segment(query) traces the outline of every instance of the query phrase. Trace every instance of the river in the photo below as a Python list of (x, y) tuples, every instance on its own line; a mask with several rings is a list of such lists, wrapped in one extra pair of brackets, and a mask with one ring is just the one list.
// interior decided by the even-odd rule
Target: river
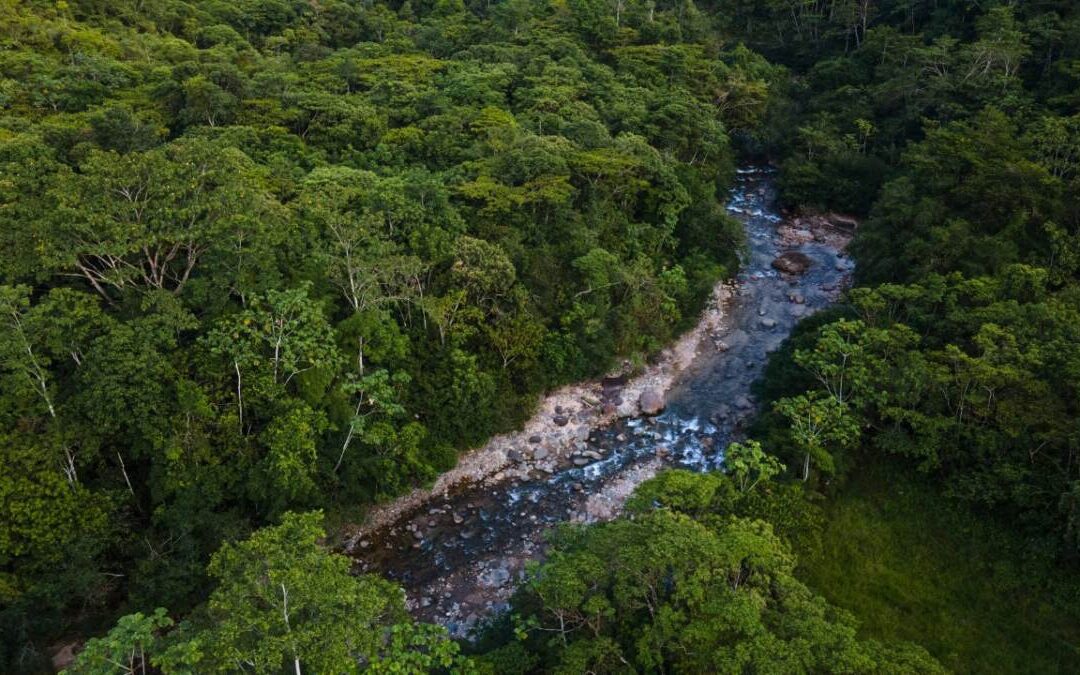
[[(447, 626), (454, 636), (465, 636), (477, 622), (503, 609), (527, 562), (542, 557), (545, 532), (562, 522), (602, 520), (614, 516), (628, 492), (665, 466), (704, 471), (720, 467), (727, 443), (738, 438), (745, 422), (756, 408), (750, 389), (769, 353), (779, 346), (800, 319), (832, 303), (851, 275), (851, 263), (839, 249), (837, 239), (784, 222), (775, 205), (775, 189), (770, 168), (741, 168), (726, 208), (745, 225), (747, 242), (742, 268), (732, 289), (724, 296), (722, 324), (707, 335), (687, 366), (679, 370), (666, 394), (666, 409), (656, 417), (622, 417), (602, 428), (584, 427), (571, 452), (541, 467), (539, 445), (510, 452), (525, 468), (480, 483), (464, 482), (413, 507), (350, 549), (359, 571), (379, 572), (403, 585), (415, 617)], [(778, 255), (797, 250), (811, 265), (802, 275), (782, 275), (771, 266)], [(620, 403), (622, 380), (613, 377), (597, 385), (604, 401)]]

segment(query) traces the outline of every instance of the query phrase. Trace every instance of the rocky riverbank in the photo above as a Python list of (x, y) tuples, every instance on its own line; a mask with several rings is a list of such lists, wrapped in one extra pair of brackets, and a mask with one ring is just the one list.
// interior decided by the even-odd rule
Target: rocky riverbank
[(561, 465), (580, 463), (581, 447), (594, 431), (608, 426), (617, 420), (642, 414), (655, 415), (663, 410), (665, 396), (679, 373), (691, 364), (700, 349), (717, 349), (721, 344), (718, 337), (724, 329), (723, 318), (734, 287), (728, 282), (718, 283), (699, 323), (664, 351), (641, 373), (633, 377), (619, 371), (601, 380), (578, 383), (561, 388), (542, 398), (534, 414), (520, 431), (493, 437), (488, 443), (463, 455), (456, 467), (440, 476), (430, 488), (422, 488), (371, 510), (363, 523), (346, 529), (346, 550), (352, 550), (365, 539), (394, 524), (434, 499), (445, 496), (463, 484), (480, 485), (527, 479), (537, 473), (553, 475)]

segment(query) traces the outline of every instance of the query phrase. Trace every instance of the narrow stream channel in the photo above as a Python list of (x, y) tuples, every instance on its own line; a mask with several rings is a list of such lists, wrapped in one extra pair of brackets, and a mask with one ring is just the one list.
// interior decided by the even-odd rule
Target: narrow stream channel
[[(667, 408), (658, 416), (625, 418), (580, 440), (578, 455), (551, 474), (540, 473), (526, 480), (508, 479), (493, 486), (468, 484), (432, 500), (365, 544), (364, 550), (353, 550), (359, 570), (378, 572), (399, 582), (406, 590), (410, 607), (419, 619), (446, 625), (455, 636), (465, 636), (478, 621), (503, 608), (527, 561), (542, 557), (545, 532), (560, 522), (593, 520), (611, 516), (591, 508), (595, 497), (616, 486), (624, 492), (664, 467), (681, 467), (701, 471), (717, 468), (723, 461), (722, 449), (739, 437), (743, 424), (756, 407), (750, 391), (769, 352), (776, 349), (800, 319), (832, 303), (850, 274), (851, 263), (830, 244), (812, 239), (799, 244), (786, 243), (777, 231), (782, 219), (777, 211), (771, 169), (741, 168), (727, 210), (745, 224), (748, 246), (734, 294), (726, 306), (725, 330), (714, 337), (716, 348), (700, 350), (689, 368), (684, 369), (667, 395)], [(794, 250), (806, 255), (812, 265), (799, 276), (782, 275), (771, 266), (778, 254)], [(618, 397), (619, 381), (605, 382), (605, 396)]]

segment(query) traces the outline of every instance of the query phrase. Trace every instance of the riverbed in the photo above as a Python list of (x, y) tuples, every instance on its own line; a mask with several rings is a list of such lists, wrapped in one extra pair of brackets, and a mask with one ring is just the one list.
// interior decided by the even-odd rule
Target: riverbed
[[(454, 636), (463, 637), (482, 620), (503, 609), (527, 562), (542, 558), (545, 532), (563, 522), (606, 520), (615, 516), (634, 487), (668, 466), (704, 471), (720, 467), (725, 446), (738, 438), (757, 405), (750, 390), (769, 354), (777, 348), (801, 319), (833, 303), (850, 278), (851, 264), (842, 251), (846, 234), (828, 229), (823, 222), (786, 221), (776, 208), (772, 171), (764, 167), (741, 168), (726, 208), (745, 225), (747, 245), (736, 281), (719, 285), (698, 326), (670, 348), (643, 376), (631, 379), (616, 375), (597, 382), (575, 385), (549, 396), (523, 431), (498, 438), (464, 458), (463, 465), (429, 490), (419, 491), (378, 511), (368, 525), (357, 530), (345, 544), (360, 571), (379, 572), (404, 586), (410, 608), (418, 619), (446, 625)], [(795, 250), (810, 267), (800, 274), (783, 274), (772, 266), (778, 256)], [(660, 395), (666, 407), (657, 415), (641, 415), (638, 403), (643, 392)]]

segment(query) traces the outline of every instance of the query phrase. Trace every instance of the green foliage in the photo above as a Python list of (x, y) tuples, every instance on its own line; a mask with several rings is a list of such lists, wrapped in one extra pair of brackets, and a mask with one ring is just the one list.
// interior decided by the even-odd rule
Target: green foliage
[(96, 631), (123, 609), (167, 606), (184, 615), (206, 597), (206, 559), (220, 546), (296, 508), (360, 509), (424, 483), (452, 465), (458, 451), (520, 423), (544, 390), (657, 350), (697, 313), (716, 280), (735, 268), (742, 231), (722, 214), (733, 158), (728, 130), (754, 135), (777, 96), (783, 73), (743, 47), (719, 47), (706, 10), (687, 4), (544, 3), (195, 1), (5, 3), (0, 12), (5, 50), (0, 60), (0, 417), (7, 472), (0, 481), (6, 512), (0, 555), (4, 595), (21, 599), (3, 608), (1, 670), (24, 669), (57, 637)]
[(174, 626), (163, 608), (148, 617), (140, 613), (122, 617), (106, 637), (89, 641), (69, 673), (143, 672), (150, 663), (164, 673), (235, 672), (279, 673), (283, 671), (420, 673), (457, 664), (457, 645), (448, 640), (442, 628), (413, 624), (408, 620), (400, 591), (381, 578), (352, 576), (347, 558), (327, 552), (318, 542), (324, 535), (321, 512), (304, 514), (286, 513), (280, 525), (262, 529), (243, 542), (225, 544), (211, 559), (208, 572), (218, 582), (203, 611), (165, 635), (161, 632)]
[(105, 637), (89, 640), (70, 668), (61, 672), (74, 675), (83, 674), (87, 675), (121, 673), (128, 675), (144, 672), (149, 662), (149, 656), (159, 639), (159, 632), (174, 625), (163, 608), (159, 608), (149, 616), (139, 613), (122, 616)]
[[(829, 605), (793, 577), (795, 558), (766, 521), (726, 515), (712, 496), (719, 492), (742, 494), (756, 489), (745, 482), (744, 464), (774, 465), (754, 442), (728, 450), (736, 459), (732, 477), (669, 472), (642, 486), (633, 499), (634, 518), (584, 527), (565, 527), (554, 537), (547, 561), (532, 570), (530, 580), (514, 603), (526, 615), (524, 648), (540, 660), (544, 672), (622, 671), (742, 672), (749, 668), (780, 672), (845, 671), (945, 672), (935, 660), (914, 645), (888, 645), (856, 638), (856, 622), (845, 612)], [(500, 672), (516, 672), (500, 658), (503, 647), (488, 662)], [(665, 494), (673, 497), (681, 510), (668, 509)], [(761, 491), (771, 481), (761, 473)], [(693, 519), (682, 508), (698, 514)]]
[(800, 565), (797, 576), (832, 602), (852, 612), (860, 620), (864, 635), (881, 640), (915, 640), (948, 667), (955, 672), (1004, 671), (1022, 673), (1069, 672), (1076, 657), (1078, 607), (1074, 576), (1057, 568), (1047, 553), (1007, 524), (988, 521), (984, 514), (942, 499), (938, 486), (910, 472), (903, 462), (881, 458), (867, 461), (825, 503), (825, 525), (815, 551), (799, 548)]

